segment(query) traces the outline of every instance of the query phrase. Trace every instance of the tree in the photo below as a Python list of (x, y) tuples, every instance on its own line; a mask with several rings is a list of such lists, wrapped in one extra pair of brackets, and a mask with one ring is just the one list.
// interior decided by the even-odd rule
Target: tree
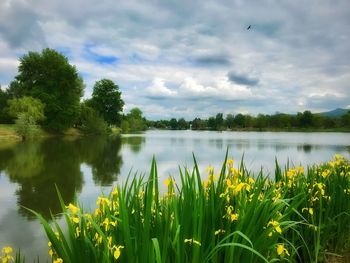
[(260, 129), (265, 128), (268, 126), (268, 117), (267, 115), (259, 114), (258, 115), (256, 118), (255, 127)]
[(243, 114), (239, 113), (240, 114), (235, 115), (234, 120), (235, 126), (240, 127), (238, 128), (243, 128), (245, 123), (245, 116)]
[(11, 117), (8, 113), (7, 102), (9, 98), (9, 97), (8, 93), (2, 90), (0, 85), (0, 123), (10, 123), (12, 122), (12, 118)]
[(182, 130), (186, 130), (189, 129), (189, 123), (187, 122), (186, 121), (184, 118), (180, 118), (178, 121), (178, 129)]
[(89, 103), (90, 103), (91, 107), (95, 109), (99, 113), (109, 125), (120, 125), (121, 121), (121, 113), (123, 109), (124, 102), (121, 98), (121, 93), (118, 86), (111, 80), (107, 79), (103, 79), (96, 82), (93, 88), (92, 98)]
[(169, 123), (171, 129), (173, 130), (177, 130), (178, 128), (178, 123), (176, 119), (174, 118), (172, 118)]
[(341, 123), (343, 127), (347, 127), (350, 128), (350, 109), (347, 113), (341, 116)]
[(207, 124), (210, 131), (211, 130), (215, 130), (216, 128), (216, 122), (215, 117), (210, 117), (208, 120)]
[(207, 124), (205, 120), (201, 120), (200, 118), (195, 118), (192, 122), (192, 130), (205, 130), (207, 128)]
[(224, 128), (224, 124), (223, 113), (218, 113), (215, 118), (215, 129), (218, 130), (223, 130)]
[[(129, 130), (133, 132), (142, 131), (146, 130), (147, 127), (146, 123), (146, 119), (141, 115), (143, 114), (141, 110), (138, 108), (134, 108), (130, 110), (126, 117), (127, 124), (128, 123), (127, 127)], [(124, 123), (124, 125), (123, 123), (124, 129), (126, 124)]]
[(228, 129), (232, 129), (234, 126), (234, 115), (232, 114), (227, 114), (226, 119), (226, 125)]
[(81, 109), (81, 114), (80, 118), (81, 124), (81, 130), (86, 134), (102, 135), (106, 134), (110, 132), (108, 125), (98, 113), (93, 109), (84, 104), (82, 104)]
[(37, 125), (36, 127), (37, 122), (45, 119), (44, 112), (44, 104), (39, 100), (26, 96), (19, 99), (13, 99), (8, 101), (9, 107), (9, 112), (12, 116), (17, 118), (16, 121), (16, 130), (18, 134), (22, 137), (22, 140), (25, 140), (30, 137), (34, 135), (37, 131)]
[(45, 104), (45, 113), (46, 119), (43, 124), (49, 129), (60, 132), (72, 126), (79, 116), (80, 106), (80, 99), (83, 94), (84, 85), (82, 80), (79, 76), (75, 67), (69, 64), (68, 59), (53, 49), (43, 49), (41, 53), (34, 52), (30, 52), (26, 55), (20, 58), (19, 72), (14, 81), (10, 84), (9, 93), (12, 98), (16, 98), (26, 96), (30, 96), (39, 100)]
[(298, 112), (297, 117), (299, 120), (299, 125), (302, 127), (311, 127), (313, 124), (313, 114), (311, 112), (307, 110), (307, 111), (302, 112), (304, 113), (299, 113)]

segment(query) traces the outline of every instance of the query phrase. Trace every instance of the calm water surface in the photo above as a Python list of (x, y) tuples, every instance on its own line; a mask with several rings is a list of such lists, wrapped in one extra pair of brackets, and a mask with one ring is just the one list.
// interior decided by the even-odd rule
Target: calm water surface
[(259, 171), (263, 166), (265, 171), (273, 174), (275, 156), (281, 164), (286, 164), (288, 160), (296, 165), (307, 164), (329, 160), (336, 152), (350, 158), (350, 133), (320, 133), (222, 132), (166, 131), (149, 131), (143, 134), (133, 135), (125, 135), (121, 138), (85, 138), (74, 140), (53, 139), (37, 142), (20, 143), (5, 147), (0, 140), (0, 248), (6, 245), (21, 249), (29, 261), (38, 256), (42, 259), (47, 259), (47, 243), (45, 235), (40, 225), (36, 219), (25, 207), (36, 210), (48, 218), (51, 212), (55, 214), (60, 212), (55, 186), (57, 185), (66, 203), (73, 201), (75, 194), (85, 207), (94, 208), (96, 198), (102, 191), (108, 193), (113, 185), (124, 180), (129, 172), (141, 174), (148, 172), (153, 155), (156, 157), (161, 182), (170, 174), (177, 178), (178, 166), (192, 168), (192, 153), (194, 153), (204, 175), (205, 168), (209, 165), (219, 168), (223, 160), (227, 146), (229, 150), (229, 157), (239, 161), (243, 154), (248, 168), (254, 171)]

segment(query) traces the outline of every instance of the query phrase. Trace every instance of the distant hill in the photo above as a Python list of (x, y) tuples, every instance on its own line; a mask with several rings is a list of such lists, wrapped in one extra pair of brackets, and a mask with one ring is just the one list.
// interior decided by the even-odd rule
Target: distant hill
[(321, 115), (328, 117), (339, 117), (345, 114), (350, 110), (348, 109), (337, 108), (337, 109), (330, 111), (318, 113)]

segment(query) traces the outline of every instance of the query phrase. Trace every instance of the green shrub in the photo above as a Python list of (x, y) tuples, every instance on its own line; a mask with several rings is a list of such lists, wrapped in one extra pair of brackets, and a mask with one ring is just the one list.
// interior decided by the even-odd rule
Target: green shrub
[(22, 140), (25, 140), (34, 136), (38, 131), (37, 122), (45, 119), (44, 112), (44, 104), (40, 100), (25, 96), (21, 98), (17, 99), (12, 99), (8, 101), (9, 108), (9, 112), (12, 116), (17, 118), (15, 121), (15, 128), (17, 133), (21, 136)]
[(81, 115), (81, 125), (80, 129), (86, 134), (93, 135), (102, 135), (107, 134), (111, 131), (108, 125), (98, 113), (93, 109), (87, 106), (83, 106), (82, 108)]

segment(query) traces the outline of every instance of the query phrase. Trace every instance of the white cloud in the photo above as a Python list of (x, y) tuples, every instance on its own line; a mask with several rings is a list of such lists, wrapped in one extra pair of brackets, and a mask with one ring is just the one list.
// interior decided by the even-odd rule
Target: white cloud
[[(293, 112), (305, 110), (329, 110), (336, 106), (345, 108), (349, 100), (350, 62), (346, 55), (350, 53), (350, 30), (349, 1), (323, 2), (312, 0), (306, 5), (303, 1), (213, 1), (154, 1), (150, 2), (126, 1), (117, 4), (112, 0), (100, 1), (98, 6), (94, 0), (36, 0), (12, 0), (0, 2), (0, 82), (2, 86), (8, 85), (15, 75), (19, 57), (30, 50), (39, 50), (46, 46), (63, 51), (82, 74), (86, 85), (85, 98), (90, 96), (94, 82), (102, 78), (109, 78), (119, 84), (127, 109), (136, 104), (149, 117), (188, 114), (190, 116), (205, 116), (219, 112), (236, 112), (240, 110), (255, 113)], [(118, 61), (113, 64), (101, 64), (86, 55), (86, 46), (97, 56), (118, 57)], [(252, 30), (246, 30), (247, 25), (252, 25)], [(231, 82), (226, 77), (231, 73)]]
[(195, 79), (191, 77), (187, 77), (179, 87), (179, 93), (184, 97), (189, 96), (206, 97), (219, 98), (223, 100), (230, 100), (247, 99), (252, 96), (252, 92), (247, 88), (243, 86), (233, 84), (229, 81), (227, 77), (223, 77), (216, 79), (212, 86), (205, 86), (201, 84)]
[(148, 93), (152, 96), (159, 97), (171, 97), (176, 95), (178, 93), (166, 87), (164, 80), (160, 78), (156, 78), (154, 79), (153, 80), (151, 86), (150, 86), (146, 89)]

